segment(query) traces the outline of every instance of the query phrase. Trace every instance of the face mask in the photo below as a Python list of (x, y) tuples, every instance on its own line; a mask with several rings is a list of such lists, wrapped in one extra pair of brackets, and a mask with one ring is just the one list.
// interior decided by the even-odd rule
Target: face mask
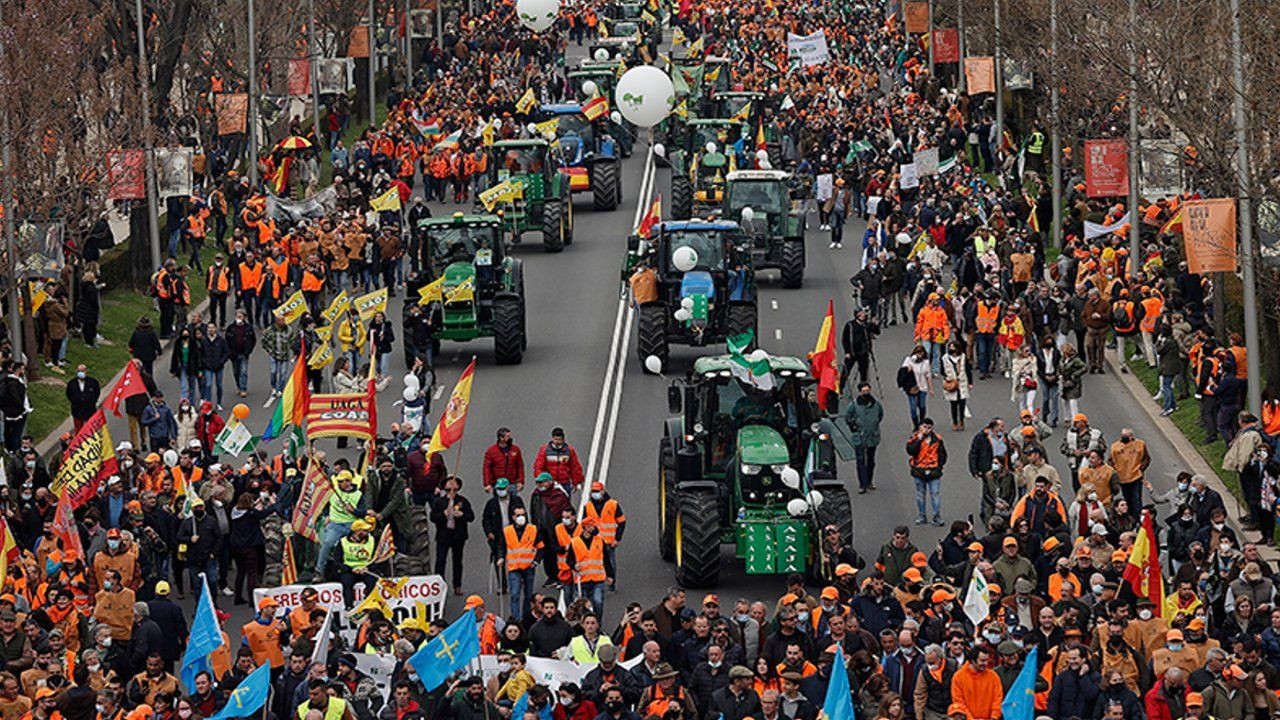
[(1090, 502), (1096, 502), (1098, 499), (1098, 495), (1095, 493), (1089, 493), (1087, 497)]
[(99, 703), (95, 705), (96, 710), (99, 715), (102, 715), (105, 711), (105, 706)]
[(31, 492), (22, 492), (21, 495), (22, 499), (28, 501), (32, 499), (33, 495)]
[(714, 668), (712, 669), (717, 669), (721, 667), (723, 663), (718, 661), (719, 662), (712, 662), (708, 662), (709, 667)]
[(508, 491), (504, 489), (500, 490), (497, 490), (496, 493), (497, 497), (505, 497), (508, 495)]
[(568, 707), (572, 702), (572, 698), (562, 696), (559, 699), (560, 705)]
[(950, 601), (943, 603), (942, 607), (945, 612), (951, 612), (954, 607), (954, 603)]
[(111, 590), (113, 586), (112, 581), (107, 580), (102, 583), (103, 589), (107, 590)]
[[(109, 635), (100, 642), (101, 646), (105, 648), (111, 646), (112, 642), (112, 639)], [(104, 587), (106, 584), (104, 582)]]
[(501, 662), (497, 664), (500, 673), (505, 673), (511, 671), (511, 662)]
[(1178, 491), (1182, 492), (1186, 492), (1189, 488), (1189, 484), (1184, 482), (1177, 483)]
[(1184, 648), (1182, 643), (1168, 643), (1167, 647), (1170, 651), (1175, 653), (1180, 651)]
[(107, 543), (109, 548), (113, 550), (118, 549), (120, 545), (120, 540), (111, 539), (107, 541)]
[(101, 668), (101, 664), (95, 664), (91, 665), (88, 665), (87, 668), (90, 673), (94, 673), (98, 672)]
[(25, 464), (28, 469), (32, 469), (35, 467), (36, 463), (35, 461), (31, 460), (26, 462)]
[(86, 374), (87, 373), (78, 371), (76, 375), (78, 379), (84, 379), (86, 378)]
[(1063, 577), (1068, 576), (1069, 572), (1069, 568), (1058, 568), (1058, 574)]
[(597, 501), (601, 500), (603, 496), (603, 492), (592, 492), (590, 495), (591, 499)]
[(1123, 436), (1120, 438), (1123, 443), (1128, 443), (1132, 442), (1133, 438), (1131, 437), (1125, 437)]
[(514, 517), (514, 522), (517, 526), (521, 526), (526, 525), (527, 519), (524, 515)]
[(1231, 551), (1231, 547), (1230, 543), (1223, 542), (1225, 543), (1220, 543), (1219, 550), (1220, 554), (1226, 554)]
[(1148, 620), (1152, 618), (1153, 612), (1149, 609), (1143, 609), (1138, 612), (1139, 618), (1143, 620)]
[(562, 524), (566, 527), (571, 527), (573, 523), (573, 518), (562, 518)]
[(184, 718), (189, 718), (192, 714), (192, 710), (188, 709), (180, 709), (177, 713), (179, 717)]
[(1225, 527), (1225, 523), (1221, 522), (1216, 522), (1212, 524), (1214, 529), (1218, 531), (1222, 531)]
[(605, 707), (609, 712), (614, 713), (618, 712), (623, 709), (623, 703), (615, 701), (605, 703)]
[(1104, 589), (1103, 585), (1097, 584), (1092, 586), (1092, 592), (1096, 595), (1101, 595)]
[(1023, 649), (1025, 645), (1024, 641), (1015, 639), (1011, 642), (1019, 649)]
[(1193, 516), (1190, 514), (1184, 514), (1181, 518), (1183, 522), (1190, 522), (1193, 520)]
[(996, 644), (1000, 642), (1002, 635), (997, 632), (987, 632), (983, 634), (987, 641), (992, 644)]
[(744, 613), (740, 613), (735, 615), (735, 620), (740, 623), (746, 623), (749, 619), (749, 615)]

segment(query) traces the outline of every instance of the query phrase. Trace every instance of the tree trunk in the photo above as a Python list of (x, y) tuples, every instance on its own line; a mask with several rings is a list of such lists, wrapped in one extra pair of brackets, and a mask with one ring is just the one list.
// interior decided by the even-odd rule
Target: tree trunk
[(150, 233), (147, 204), (145, 200), (134, 200), (131, 205), (130, 212), (128, 259), (128, 282), (135, 287), (144, 287), (155, 269), (151, 267), (150, 247)]

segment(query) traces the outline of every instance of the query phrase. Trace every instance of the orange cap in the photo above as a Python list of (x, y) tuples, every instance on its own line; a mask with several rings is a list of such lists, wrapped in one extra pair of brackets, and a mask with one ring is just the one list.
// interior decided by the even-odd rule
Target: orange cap
[(272, 597), (268, 596), (263, 598), (258, 604), (257, 607), (260, 612), (273, 607), (278, 607), (279, 603)]
[(1127, 560), (1127, 554), (1122, 550), (1117, 550), (1112, 553), (1111, 558), (1112, 562), (1121, 561)]
[(912, 567), (902, 573), (902, 579), (912, 582), (923, 582), (923, 577), (918, 568)]
[(917, 552), (912, 555), (911, 560), (912, 565), (917, 568), (927, 567), (928, 563), (927, 556), (922, 552)]
[(1202, 708), (1204, 705), (1204, 699), (1201, 693), (1193, 692), (1188, 692), (1185, 698), (1185, 705), (1189, 708), (1193, 707)]
[(835, 587), (827, 586), (821, 592), (820, 596), (822, 599), (839, 600), (839, 592)]
[(932, 593), (931, 600), (932, 603), (940, 603), (949, 601), (955, 598), (954, 594), (944, 589), (937, 589)]
[(1078, 413), (1073, 416), (1073, 422), (1088, 422), (1087, 416), (1083, 413)]
[(985, 548), (981, 542), (974, 541), (968, 545), (967, 550), (971, 552), (985, 552)]
[(593, 482), (591, 485), (590, 490), (594, 492), (595, 491), (603, 491), (604, 487), (603, 483), (599, 482)]
[(702, 602), (703, 605), (714, 604), (718, 606), (720, 602), (717, 594), (711, 593), (705, 595)]
[(1075, 555), (1079, 557), (1091, 556), (1091, 552), (1086, 545), (1080, 545), (1077, 549)]
[(464, 603), (464, 609), (469, 610), (484, 605), (484, 601), (482, 597), (473, 594), (467, 597)]
[(835, 576), (840, 577), (856, 574), (856, 570), (849, 563), (839, 563), (835, 569)]

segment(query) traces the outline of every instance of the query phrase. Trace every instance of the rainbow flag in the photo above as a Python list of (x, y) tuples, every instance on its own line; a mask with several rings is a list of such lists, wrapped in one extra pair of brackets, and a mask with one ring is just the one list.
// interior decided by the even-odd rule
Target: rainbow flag
[(281, 435), (286, 426), (301, 427), (309, 401), (309, 389), (307, 377), (305, 342), (301, 350), (267, 427), (262, 434), (261, 443), (267, 442)]

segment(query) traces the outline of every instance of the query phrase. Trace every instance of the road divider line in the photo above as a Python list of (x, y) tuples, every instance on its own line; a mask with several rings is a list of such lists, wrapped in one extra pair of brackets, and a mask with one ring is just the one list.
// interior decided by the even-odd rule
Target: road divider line
[[(609, 460), (615, 435), (627, 349), (629, 345), (634, 315), (634, 310), (625, 292), (618, 302), (605, 373), (587, 461), (586, 478), (587, 486), (582, 493), (579, 511), (583, 509), (589, 494), (590, 484), (598, 481), (603, 483), (607, 480)], [(637, 227), (648, 207), (656, 171), (653, 149), (651, 144), (644, 166), (632, 228)], [(608, 427), (604, 424), (608, 417)]]
[(776, 311), (779, 309), (779, 305), (777, 299), (770, 299), (771, 310)]
[(775, 340), (781, 341), (783, 336), (783, 332), (781, 328), (775, 329), (774, 334)]

